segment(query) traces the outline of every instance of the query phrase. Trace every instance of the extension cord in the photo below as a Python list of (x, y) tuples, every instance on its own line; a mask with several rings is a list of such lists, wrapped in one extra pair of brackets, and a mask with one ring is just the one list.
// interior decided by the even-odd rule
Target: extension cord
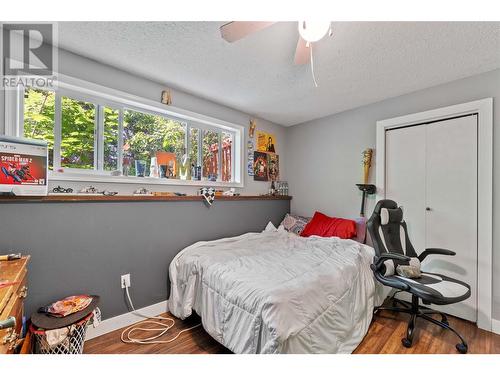
[[(167, 324), (156, 321), (143, 321), (133, 324), (122, 331), (121, 337), (121, 341), (125, 343), (142, 344), (153, 344), (170, 343), (174, 341), (183, 333), (194, 329), (202, 325), (198, 324), (189, 328), (182, 330), (173, 338), (166, 340), (156, 340), (167, 333), (175, 324), (174, 319), (160, 316), (155, 317), (144, 315), (136, 311), (131, 299), (129, 292), (128, 287), (125, 287), (126, 296), (133, 314), (148, 319), (166, 320), (171, 324)], [(147, 338), (135, 338), (131, 337), (131, 333), (135, 331), (160, 332), (159, 333)], [(155, 328), (142, 328), (138, 326), (146, 323), (159, 325), (161, 327)]]

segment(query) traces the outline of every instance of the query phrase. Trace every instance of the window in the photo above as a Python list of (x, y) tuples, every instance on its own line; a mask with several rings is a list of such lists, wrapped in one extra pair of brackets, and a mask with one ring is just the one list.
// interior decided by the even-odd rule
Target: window
[(94, 153), (95, 147), (95, 113), (96, 109), (94, 105), (90, 103), (63, 97), (62, 102), (61, 142), (61, 166), (69, 168), (94, 169), (95, 157)]
[[(162, 116), (144, 113), (132, 110), (125, 110), (124, 115), (123, 138), (123, 155), (130, 160), (142, 162), (145, 164), (146, 176), (150, 172), (151, 158), (158, 156), (158, 152), (172, 153), (175, 160), (179, 160), (184, 153), (185, 145), (186, 124)], [(131, 172), (136, 174), (135, 165), (131, 165)], [(177, 177), (177, 171), (173, 170), (173, 177)]]
[(232, 161), (233, 159), (232, 154), (233, 148), (232, 150), (233, 140), (233, 134), (225, 132), (222, 132), (222, 136), (221, 145), (222, 149), (221, 158), (221, 177), (222, 181), (227, 182), (232, 181)]
[(52, 170), (54, 154), (54, 124), (55, 102), (55, 96), (54, 92), (39, 90), (30, 88), (25, 91), (24, 100), (24, 128), (23, 135), (25, 138), (29, 138), (43, 140), (48, 143), (49, 157), (49, 168)]
[(104, 107), (103, 113), (104, 119), (104, 161), (104, 171), (112, 171), (119, 169), (118, 157), (119, 158), (118, 146), (119, 134), (119, 110)]
[[(202, 166), (201, 165), (201, 158), (199, 153), (200, 149), (199, 145), (200, 137), (200, 130), (196, 128), (190, 128), (189, 137), (189, 156), (192, 167)], [(191, 174), (195, 174), (192, 171)]]
[(205, 180), (213, 181), (217, 181), (219, 170), (219, 133), (212, 131), (203, 131), (203, 141), (202, 145), (203, 155), (203, 170), (202, 175)]
[(49, 146), (49, 168), (58, 172), (61, 167), (66, 171), (61, 177), (92, 174), (104, 178), (118, 175), (164, 179), (200, 180), (221, 183), (241, 183), (241, 172), (237, 162), (241, 160), (240, 150), (242, 133), (241, 128), (212, 123), (205, 118), (199, 122), (195, 116), (188, 120), (184, 120), (165, 114), (160, 105), (157, 112), (155, 103), (131, 105), (120, 97), (103, 99), (96, 95), (85, 94), (64, 88), (58, 88), (55, 92), (31, 88), (26, 88), (24, 92), (23, 115), (24, 122), (19, 126), (24, 137), (45, 140)]

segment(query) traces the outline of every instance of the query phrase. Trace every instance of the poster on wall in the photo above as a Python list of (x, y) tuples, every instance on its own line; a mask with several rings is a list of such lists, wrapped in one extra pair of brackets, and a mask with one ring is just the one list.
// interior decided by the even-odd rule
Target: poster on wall
[(261, 131), (256, 131), (257, 149), (257, 151), (262, 152), (270, 152), (275, 153), (276, 151), (276, 140), (275, 135)]
[(267, 153), (268, 169), (268, 180), (271, 181), (279, 181), (279, 157), (277, 154), (271, 153)]
[(249, 176), (254, 176), (254, 144), (253, 140), (248, 140), (247, 145), (247, 171)]
[(254, 163), (253, 167), (254, 171), (254, 180), (257, 181), (268, 181), (268, 164), (267, 153), (263, 152), (255, 151), (254, 154)]

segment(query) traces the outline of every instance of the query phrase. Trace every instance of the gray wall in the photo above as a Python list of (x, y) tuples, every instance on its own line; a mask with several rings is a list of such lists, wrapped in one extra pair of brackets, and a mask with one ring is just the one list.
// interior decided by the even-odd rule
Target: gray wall
[(127, 312), (119, 279), (122, 274), (130, 273), (132, 283), (131, 292), (137, 308), (147, 306), (165, 300), (168, 293), (168, 267), (174, 256), (183, 248), (201, 240), (211, 240), (264, 229), (270, 220), (277, 226), (289, 209), (290, 201), (216, 201), (209, 209), (201, 201), (189, 202), (140, 202), (50, 203), (0, 203), (0, 253), (19, 250), (32, 256), (29, 268), (29, 295), (26, 306), (28, 315), (38, 307), (65, 296), (81, 293), (92, 293), (102, 296), (101, 308), (104, 319)]
[[(493, 251), (493, 317), (500, 320), (500, 195), (497, 188), (500, 183), (500, 153), (495, 151), (500, 147), (500, 131), (498, 131), (498, 113), (500, 113), (500, 69), (490, 72), (445, 84), (362, 107), (292, 127), (287, 131), (286, 146), (286, 170), (290, 186), (290, 192), (294, 197), (292, 204), (292, 212), (309, 216), (317, 209), (329, 214), (352, 218), (359, 213), (360, 195), (354, 184), (362, 181), (361, 152), (368, 147), (376, 148), (376, 121), (422, 111), (471, 101), (488, 97), (494, 97), (494, 144)], [(373, 163), (371, 181), (375, 182), (375, 163)], [(369, 202), (367, 212), (373, 209), (374, 197)]]

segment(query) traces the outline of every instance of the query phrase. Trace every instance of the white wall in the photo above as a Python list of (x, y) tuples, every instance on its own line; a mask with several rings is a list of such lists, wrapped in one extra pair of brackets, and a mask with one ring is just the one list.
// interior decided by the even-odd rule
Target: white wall
[[(136, 76), (115, 68), (60, 49), (58, 53), (59, 72), (65, 75), (95, 83), (104, 86), (119, 90), (159, 102), (161, 94), (165, 86), (147, 79)], [(241, 125), (248, 129), (250, 115), (204, 99), (176, 90), (171, 90), (173, 101), (172, 106)], [(131, 193), (136, 189), (142, 186), (155, 191), (173, 191), (193, 194), (199, 188), (195, 187), (161, 185), (111, 184), (103, 184), (91, 183), (99, 189), (105, 188), (123, 193)], [(280, 166), (283, 171), (285, 157), (284, 148), (285, 128), (265, 120), (257, 119), (257, 129), (264, 130), (275, 134), (277, 138), (276, 152), (280, 157)], [(253, 181), (253, 177), (249, 177), (246, 170), (246, 153), (242, 156), (245, 160), (244, 177), (245, 188), (236, 190), (245, 195), (267, 193), (270, 184), (266, 182)], [(0, 133), (3, 133), (4, 125), (4, 92), (0, 90)], [(81, 183), (61, 182), (55, 181), (50, 183), (49, 187), (59, 184), (77, 189), (85, 185)], [(245, 145), (249, 133), (245, 131)], [(280, 179), (286, 179), (283, 172)], [(168, 81), (168, 76), (164, 79)]]
[[(500, 183), (500, 152), (495, 152), (500, 146), (500, 134), (497, 115), (500, 111), (500, 69), (487, 73), (463, 79), (362, 107), (295, 126), (287, 130), (286, 145), (286, 171), (290, 186), (290, 193), (294, 198), (292, 202), (292, 212), (309, 216), (319, 209), (327, 214), (350, 218), (359, 214), (360, 193), (354, 185), (362, 180), (361, 153), (367, 147), (376, 148), (376, 121), (408, 114), (489, 97), (494, 97), (494, 172), (493, 265), (494, 269), (493, 290), (494, 296), (493, 317), (500, 320), (500, 194), (497, 187)], [(373, 208), (374, 198), (369, 199), (367, 211), (368, 215)], [(375, 183), (375, 163), (373, 163), (370, 180)]]

